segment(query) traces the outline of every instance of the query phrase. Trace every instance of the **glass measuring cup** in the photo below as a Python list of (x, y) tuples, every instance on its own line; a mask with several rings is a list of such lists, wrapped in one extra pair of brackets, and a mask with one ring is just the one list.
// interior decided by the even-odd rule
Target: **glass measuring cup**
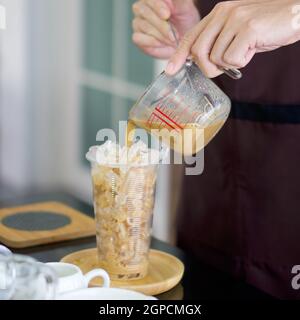
[[(174, 150), (185, 155), (190, 155), (195, 154), (208, 144), (221, 128), (224, 124), (229, 114), (231, 106), (230, 99), (210, 79), (206, 78), (195, 63), (189, 60), (175, 76), (169, 76), (163, 71), (157, 78), (146, 90), (129, 112), (129, 119), (137, 126), (145, 129), (150, 133), (157, 137)], [(185, 136), (185, 131), (189, 132)]]

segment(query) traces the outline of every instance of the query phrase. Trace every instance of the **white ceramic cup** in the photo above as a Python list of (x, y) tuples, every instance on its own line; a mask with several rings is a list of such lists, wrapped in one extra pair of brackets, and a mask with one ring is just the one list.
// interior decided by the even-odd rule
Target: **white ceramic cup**
[(57, 293), (58, 295), (75, 290), (84, 289), (88, 287), (89, 283), (93, 278), (97, 277), (101, 277), (103, 280), (103, 287), (108, 288), (110, 285), (110, 279), (108, 274), (105, 270), (101, 269), (95, 269), (91, 271), (84, 275), (83, 274), (80, 268), (75, 265), (67, 263), (57, 262), (51, 262), (46, 264), (53, 269), (56, 274), (58, 278), (58, 284)]
[(113, 288), (107, 288), (101, 287), (103, 288), (89, 288), (65, 293), (59, 296), (55, 299), (60, 300), (157, 300), (156, 298), (151, 296), (147, 296), (141, 293), (134, 291), (125, 289)]

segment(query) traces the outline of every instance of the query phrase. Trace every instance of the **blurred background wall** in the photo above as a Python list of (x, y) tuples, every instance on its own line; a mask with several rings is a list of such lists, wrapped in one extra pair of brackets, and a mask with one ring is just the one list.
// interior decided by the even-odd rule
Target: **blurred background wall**
[[(145, 56), (135, 48), (131, 41), (131, 7), (134, 0), (0, 0), (0, 5), (6, 6), (7, 26), (6, 31), (0, 31), (1, 58), (0, 115), (0, 179), (1, 196), (5, 197), (13, 194), (62, 190), (72, 194), (92, 204), (92, 196), (88, 162), (84, 158), (89, 146), (96, 144), (96, 132), (103, 127), (117, 129), (119, 120), (126, 120), (129, 109), (148, 83), (162, 70), (163, 62), (154, 60)], [(154, 221), (154, 236), (172, 242), (174, 238), (174, 197), (176, 186), (171, 188), (171, 169), (163, 166), (160, 170)]]

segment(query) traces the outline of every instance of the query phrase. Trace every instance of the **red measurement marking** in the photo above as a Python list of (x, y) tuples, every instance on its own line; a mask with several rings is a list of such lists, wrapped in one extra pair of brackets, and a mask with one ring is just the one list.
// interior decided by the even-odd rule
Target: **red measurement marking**
[(154, 113), (155, 117), (156, 117), (161, 120), (161, 121), (169, 126), (173, 129), (177, 130), (177, 128), (173, 126), (161, 117), (159, 115), (155, 114)]
[[(183, 129), (183, 127), (172, 119), (166, 114), (159, 109), (159, 107), (156, 107), (155, 110), (157, 111), (165, 117), (174, 124), (181, 129)], [(170, 126), (172, 127), (171, 124)]]

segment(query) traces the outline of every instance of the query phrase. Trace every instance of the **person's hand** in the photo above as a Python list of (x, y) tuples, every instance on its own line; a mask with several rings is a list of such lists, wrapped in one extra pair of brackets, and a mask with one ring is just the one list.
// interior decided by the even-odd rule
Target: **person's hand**
[(221, 74), (220, 68), (242, 68), (246, 66), (257, 52), (261, 52), (273, 50), (282, 46), (288, 45), (300, 40), (300, 30), (295, 25), (295, 14), (297, 11), (295, 6), (300, 4), (300, 1), (290, 0), (245, 0), (243, 1), (231, 1), (221, 2), (205, 17), (192, 29), (186, 33), (179, 46), (167, 65), (166, 73), (170, 75), (175, 74), (181, 67), (184, 63), (187, 57), (191, 55), (205, 75), (212, 78)]
[(184, 34), (196, 24), (200, 19), (198, 11), (194, 4), (193, 0), (139, 0), (132, 5), (133, 12), (135, 16), (132, 23), (133, 31), (132, 40), (143, 52), (154, 57), (164, 59), (169, 59), (176, 49), (176, 43), (168, 22), (169, 19), (176, 30), (178, 38), (182, 38)]

